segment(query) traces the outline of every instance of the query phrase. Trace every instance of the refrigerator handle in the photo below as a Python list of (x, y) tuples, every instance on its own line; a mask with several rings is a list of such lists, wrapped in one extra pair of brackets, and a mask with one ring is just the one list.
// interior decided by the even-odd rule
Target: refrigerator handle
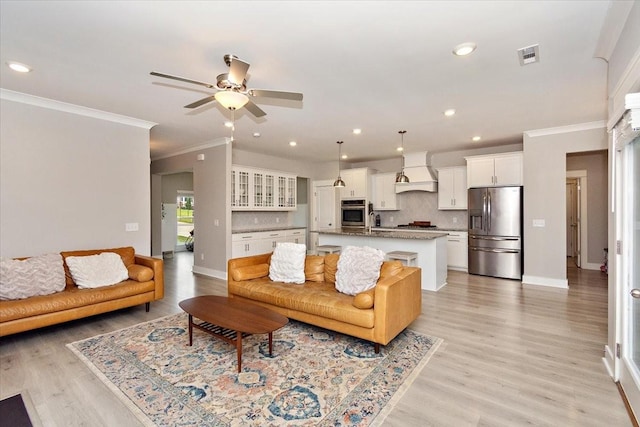
[(484, 230), (485, 230), (486, 217), (487, 207), (487, 197), (485, 192), (483, 195), (482, 217), (481, 224), (481, 229)]
[(487, 208), (487, 231), (490, 231), (491, 229), (491, 195), (492, 194), (488, 193)]

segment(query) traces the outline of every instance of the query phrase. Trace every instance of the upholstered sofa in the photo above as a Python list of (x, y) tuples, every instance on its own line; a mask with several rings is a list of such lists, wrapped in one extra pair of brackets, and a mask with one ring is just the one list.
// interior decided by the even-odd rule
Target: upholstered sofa
[(269, 266), (272, 254), (265, 254), (228, 260), (228, 294), (230, 298), (248, 301), (271, 309), (289, 318), (367, 340), (375, 343), (375, 351), (379, 352), (379, 344), (386, 345), (421, 314), (421, 268), (404, 266), (398, 261), (385, 261), (380, 268), (380, 277), (374, 288), (353, 296), (337, 291), (335, 285), (339, 254), (329, 254), (325, 256), (307, 255), (305, 261), (305, 283), (295, 284), (271, 281), (269, 277)]
[[(44, 295), (33, 296), (22, 299), (0, 300), (0, 337), (33, 329), (60, 323), (145, 303), (148, 312), (150, 303), (164, 297), (163, 260), (135, 254), (133, 247), (118, 248), (61, 252), (66, 283), (62, 291)], [(105, 252), (112, 252), (120, 255), (129, 279), (108, 286), (81, 289), (76, 285), (67, 265), (67, 257), (83, 257), (101, 254)]]

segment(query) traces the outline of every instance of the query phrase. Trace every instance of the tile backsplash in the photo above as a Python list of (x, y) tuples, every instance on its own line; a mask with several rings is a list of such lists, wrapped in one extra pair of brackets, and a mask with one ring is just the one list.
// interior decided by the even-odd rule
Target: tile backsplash
[(255, 229), (266, 228), (277, 226), (288, 226), (292, 225), (291, 220), (291, 216), (289, 212), (232, 212), (232, 229), (237, 231), (238, 230)]
[(380, 214), (382, 227), (394, 227), (400, 224), (406, 224), (413, 221), (431, 221), (432, 224), (442, 228), (466, 228), (468, 215), (466, 210), (438, 210), (437, 193), (424, 192), (420, 191), (414, 191), (410, 192), (396, 194), (399, 202), (402, 210), (396, 211), (375, 211), (376, 214)]

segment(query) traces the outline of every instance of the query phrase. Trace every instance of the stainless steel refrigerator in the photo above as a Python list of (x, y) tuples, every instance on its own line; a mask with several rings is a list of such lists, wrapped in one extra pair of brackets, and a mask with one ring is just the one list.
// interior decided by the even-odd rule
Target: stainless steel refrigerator
[(523, 260), (522, 247), (522, 187), (503, 187), (469, 188), (468, 193), (469, 240), (468, 259), (468, 272), (473, 274), (521, 280)]

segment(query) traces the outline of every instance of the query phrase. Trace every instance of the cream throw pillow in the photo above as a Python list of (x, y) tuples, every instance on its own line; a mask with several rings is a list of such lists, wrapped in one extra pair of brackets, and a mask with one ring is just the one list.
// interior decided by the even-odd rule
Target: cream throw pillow
[(305, 266), (306, 249), (306, 245), (287, 242), (279, 242), (276, 246), (271, 258), (270, 264), (269, 275), (270, 280), (278, 282), (301, 284), (305, 282), (305, 274), (304, 270)]
[(66, 258), (66, 263), (73, 279), (76, 285), (80, 288), (94, 288), (116, 284), (129, 278), (128, 271), (124, 264), (120, 255), (112, 252), (104, 252), (96, 255), (86, 256), (70, 256)]
[(0, 300), (13, 300), (26, 298), (39, 295), (46, 295), (63, 291), (65, 287), (65, 276), (61, 254), (52, 253), (28, 258), (24, 260), (4, 259), (0, 259)]
[(338, 262), (335, 287), (340, 292), (350, 295), (355, 295), (375, 287), (380, 274), (380, 269), (385, 256), (384, 251), (369, 247), (363, 247), (347, 246), (341, 253)]

